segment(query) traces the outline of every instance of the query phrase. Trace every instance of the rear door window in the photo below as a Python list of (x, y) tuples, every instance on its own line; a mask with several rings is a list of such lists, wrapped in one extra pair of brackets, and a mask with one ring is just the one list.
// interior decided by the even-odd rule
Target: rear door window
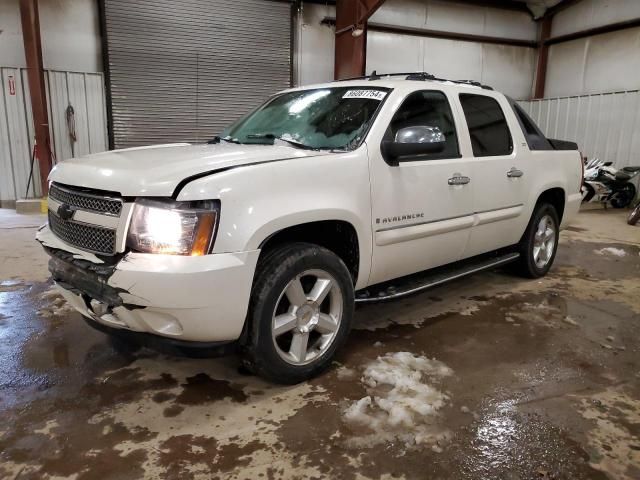
[(474, 157), (500, 156), (509, 155), (513, 150), (512, 137), (502, 109), (496, 100), (485, 95), (467, 94), (460, 94), (460, 100), (468, 126)]

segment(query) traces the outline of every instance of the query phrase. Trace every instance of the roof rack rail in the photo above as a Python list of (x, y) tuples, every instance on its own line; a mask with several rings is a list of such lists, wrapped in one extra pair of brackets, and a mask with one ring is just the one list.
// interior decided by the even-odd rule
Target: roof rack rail
[(455, 83), (466, 84), (480, 87), (484, 89), (490, 90), (494, 90), (491, 86), (485, 85), (477, 81), (471, 80), (450, 80)]
[(452, 80), (439, 78), (427, 72), (408, 72), (402, 73), (398, 72), (390, 73), (378, 73), (374, 69), (371, 74), (363, 76), (347, 78), (339, 80), (337, 81), (360, 80), (366, 80), (373, 81), (382, 79), (383, 77), (400, 76), (404, 76), (406, 80), (423, 81), (435, 80), (436, 81), (448, 81), (454, 83), (476, 86), (488, 90), (494, 90), (491, 86), (485, 85), (477, 81), (471, 80)]

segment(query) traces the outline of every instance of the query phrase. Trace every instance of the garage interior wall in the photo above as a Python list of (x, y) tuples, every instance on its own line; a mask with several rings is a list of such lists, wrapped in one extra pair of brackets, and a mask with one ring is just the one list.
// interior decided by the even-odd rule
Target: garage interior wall
[(289, 87), (291, 83), (291, 3), (262, 0), (195, 0), (186, 2), (169, 0), (153, 1), (104, 0), (105, 27), (111, 100), (113, 141), (116, 148), (176, 142), (195, 142), (209, 140), (276, 91)]
[[(39, 2), (44, 67), (51, 139), (56, 160), (107, 150), (106, 111), (98, 10), (96, 2), (92, 0), (57, 0), (53, 2)], [(0, 0), (0, 75), (2, 83), (0, 90), (0, 207), (12, 207), (17, 199), (25, 197), (33, 147), (33, 123), (30, 103), (18, 0)], [(70, 104), (74, 108), (77, 140), (72, 146), (67, 125), (66, 110)], [(41, 194), (37, 162), (35, 162), (34, 174), (29, 197)]]
[[(544, 100), (521, 103), (548, 137), (576, 141), (584, 155), (589, 158), (598, 157), (603, 160), (612, 162), (617, 168), (640, 164), (640, 75), (640, 28), (636, 27), (550, 45)], [(640, 18), (640, 2), (636, 0), (581, 0), (558, 13), (553, 19), (551, 38)]]
[[(559, 97), (563, 96), (613, 92), (640, 89), (640, 26), (575, 40), (550, 46), (545, 91), (545, 97)], [(640, 0), (583, 0), (558, 13), (553, 19), (551, 37), (555, 37), (586, 30), (592, 28), (640, 18)]]
[[(380, 32), (371, 29), (367, 34), (367, 72), (378, 71), (425, 71), (442, 78), (477, 80), (515, 98), (528, 98), (531, 94), (536, 55), (534, 48), (502, 45)], [(438, 0), (388, 0), (371, 18), (369, 23), (405, 27), (534, 41), (537, 29), (536, 24), (528, 13)]]
[[(534, 48), (442, 39), (376, 31), (372, 27), (367, 34), (367, 72), (424, 71), (446, 78), (478, 80), (516, 98), (527, 99), (531, 94), (536, 57)], [(466, 33), (531, 41), (536, 39), (537, 26), (528, 13), (459, 3), (443, 0), (387, 0), (371, 18), (369, 22), (371, 26), (381, 25)], [(335, 8), (331, 6), (304, 4), (297, 19), (296, 84), (301, 85), (333, 79), (334, 57), (334, 28), (320, 23), (325, 18), (335, 18)]]

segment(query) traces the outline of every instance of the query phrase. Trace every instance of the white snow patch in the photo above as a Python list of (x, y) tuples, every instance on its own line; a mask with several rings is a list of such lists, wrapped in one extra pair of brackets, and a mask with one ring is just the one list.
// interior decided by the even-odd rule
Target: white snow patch
[(354, 428), (356, 435), (347, 443), (355, 447), (364, 447), (398, 441), (409, 447), (422, 444), (436, 446), (447, 439), (448, 433), (437, 425), (438, 411), (447, 404), (449, 397), (432, 385), (444, 377), (452, 375), (452, 370), (441, 362), (407, 352), (397, 352), (384, 355), (366, 366), (361, 380), (367, 390), (368, 395), (350, 405), (344, 412), (344, 420)]
[(619, 257), (623, 257), (627, 255), (625, 250), (613, 247), (606, 247), (599, 250), (594, 250), (594, 254), (595, 253), (599, 255), (611, 255)]
[(571, 317), (569, 316), (565, 316), (563, 319), (564, 322), (570, 324), (570, 325), (579, 326), (579, 323)]

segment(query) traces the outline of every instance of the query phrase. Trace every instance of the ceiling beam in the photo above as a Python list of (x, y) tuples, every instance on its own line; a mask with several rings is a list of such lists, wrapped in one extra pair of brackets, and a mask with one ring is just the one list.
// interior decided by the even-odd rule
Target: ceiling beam
[(632, 28), (640, 27), (640, 18), (636, 18), (607, 25), (596, 27), (550, 38), (543, 42), (547, 45), (552, 45), (578, 39), (622, 30)]
[(453, 0), (457, 3), (461, 3), (479, 6), (482, 6), (507, 10), (526, 12), (526, 13), (531, 14), (525, 2), (521, 2), (508, 0)]
[[(537, 48), (538, 42), (531, 40), (516, 39), (504, 37), (499, 37), (437, 30), (373, 23), (369, 22), (367, 25), (367, 31), (374, 31), (391, 33), (403, 35), (448, 39), (452, 40), (485, 43), (533, 48)], [(325, 17), (320, 23), (327, 25), (336, 25), (335, 19), (331, 17)]]
[(493, 44), (535, 48), (537, 47), (537, 42), (528, 40), (472, 34), (418, 28), (406, 27), (373, 23), (368, 24), (368, 30), (391, 33), (427, 37), (448, 39), (453, 40)]

